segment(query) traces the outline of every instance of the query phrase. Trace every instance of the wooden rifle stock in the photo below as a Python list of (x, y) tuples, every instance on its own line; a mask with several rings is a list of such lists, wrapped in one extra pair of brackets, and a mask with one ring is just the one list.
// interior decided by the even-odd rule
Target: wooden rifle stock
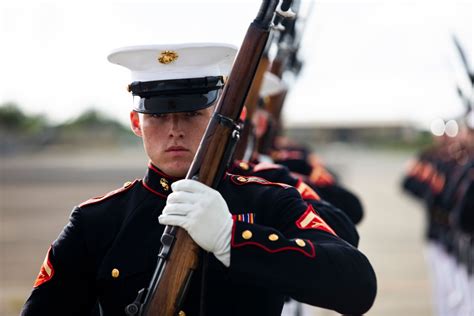
[(268, 127), (266, 132), (258, 143), (258, 152), (266, 155), (270, 155), (273, 145), (275, 137), (277, 136), (281, 129), (281, 113), (288, 90), (285, 89), (279, 93), (268, 97), (265, 105), (266, 109), (270, 115), (269, 120)]
[[(229, 161), (233, 147), (239, 136), (237, 123), (264, 49), (268, 40), (269, 30), (277, 4), (279, 0), (267, 0), (262, 2), (258, 16), (250, 25), (236, 59), (228, 80), (211, 119), (186, 177), (188, 179), (195, 179), (211, 187), (216, 187), (221, 179)], [(139, 311), (135, 314), (127, 310), (128, 315), (165, 316), (177, 315), (182, 304), (193, 273), (198, 268), (200, 248), (190, 237), (186, 231), (178, 227), (167, 226), (162, 237), (163, 246), (160, 252), (157, 267), (147, 290), (140, 291), (135, 302), (126, 308)]]
[(274, 74), (279, 78), (281, 79), (284, 71), (285, 70), (286, 60), (287, 56), (286, 55), (284, 59), (281, 55), (280, 57), (280, 51), (282, 50), (279, 50), (279, 54), (277, 56), (272, 62), (270, 68), (270, 72)]
[(265, 72), (268, 70), (270, 62), (269, 61), (268, 55), (264, 55), (261, 59), (257, 69), (257, 71), (251, 86), (249, 93), (245, 102), (245, 106), (247, 107), (247, 115), (251, 118), (255, 110), (259, 100), (260, 94), (260, 88), (261, 88)]
[(247, 161), (249, 158), (246, 154), (248, 147), (248, 142), (251, 136), (252, 137), (251, 133), (252, 127), (251, 121), (256, 108), (259, 101), (260, 89), (263, 81), (264, 75), (267, 70), (269, 66), (269, 61), (268, 56), (266, 53), (261, 59), (258, 66), (254, 79), (251, 85), (250, 90), (247, 96), (245, 103), (247, 110), (244, 127), (241, 133), (241, 138), (236, 147), (234, 157), (238, 160), (246, 159)]
[[(266, 132), (258, 142), (257, 151), (262, 154), (269, 155), (275, 138), (280, 131), (281, 125), (281, 113), (287, 93), (287, 89), (277, 94), (268, 97), (265, 103), (265, 107), (270, 115), (268, 127)], [(290, 54), (289, 48), (280, 46), (276, 56), (273, 60), (269, 68), (271, 73), (281, 79), (287, 67)], [(280, 35), (284, 36), (285, 34)]]

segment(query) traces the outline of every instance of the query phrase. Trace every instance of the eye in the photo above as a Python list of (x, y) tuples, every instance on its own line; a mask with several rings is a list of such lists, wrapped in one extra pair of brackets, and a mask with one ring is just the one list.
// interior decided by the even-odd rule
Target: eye
[(151, 114), (151, 117), (156, 118), (162, 118), (166, 117), (166, 114)]
[(201, 112), (199, 111), (195, 111), (191, 112), (185, 112), (185, 116), (188, 117), (193, 117), (201, 115)]

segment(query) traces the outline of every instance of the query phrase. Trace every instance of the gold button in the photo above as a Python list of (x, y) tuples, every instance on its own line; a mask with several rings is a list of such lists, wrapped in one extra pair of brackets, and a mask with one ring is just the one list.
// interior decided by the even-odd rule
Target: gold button
[(185, 312), (181, 310), (180, 312), (179, 310), (178, 316), (186, 316), (186, 313)]
[(239, 166), (241, 166), (239, 167), (245, 170), (248, 170), (249, 168), (249, 167), (248, 163), (244, 162), (240, 162)]
[(306, 244), (304, 240), (300, 239), (296, 239), (295, 241), (297, 245), (301, 247), (305, 247)]
[(242, 237), (247, 240), (253, 237), (251, 236), (253, 235), (251, 231), (249, 230), (245, 230), (244, 232), (243, 230)]
[(118, 278), (120, 273), (118, 269), (114, 268), (111, 273), (112, 277), (114, 278)]
[(240, 182), (247, 182), (247, 178), (243, 177), (244, 176), (241, 176), (237, 177), (237, 180)]
[(268, 237), (269, 240), (272, 241), (277, 241), (279, 238), (280, 237), (276, 234), (270, 234)]
[(125, 188), (126, 188), (132, 184), (132, 182), (130, 181), (128, 181), (124, 183), (123, 186)]

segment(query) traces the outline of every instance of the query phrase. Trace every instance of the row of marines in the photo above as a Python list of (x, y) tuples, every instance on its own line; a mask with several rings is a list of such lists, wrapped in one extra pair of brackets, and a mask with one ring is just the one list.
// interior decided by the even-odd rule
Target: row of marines
[(402, 184), (405, 191), (423, 203), (426, 211), (426, 225), (427, 259), (431, 269), (434, 289), (434, 299), (437, 315), (474, 315), (474, 129), (465, 123), (458, 135), (454, 137), (443, 135), (435, 138), (433, 146), (421, 152), (408, 169)]

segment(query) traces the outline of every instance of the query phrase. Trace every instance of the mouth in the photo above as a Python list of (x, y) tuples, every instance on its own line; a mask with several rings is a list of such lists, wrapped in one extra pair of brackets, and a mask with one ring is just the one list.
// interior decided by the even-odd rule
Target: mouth
[(185, 152), (190, 151), (184, 147), (180, 146), (171, 146), (169, 147), (164, 151), (167, 152)]

